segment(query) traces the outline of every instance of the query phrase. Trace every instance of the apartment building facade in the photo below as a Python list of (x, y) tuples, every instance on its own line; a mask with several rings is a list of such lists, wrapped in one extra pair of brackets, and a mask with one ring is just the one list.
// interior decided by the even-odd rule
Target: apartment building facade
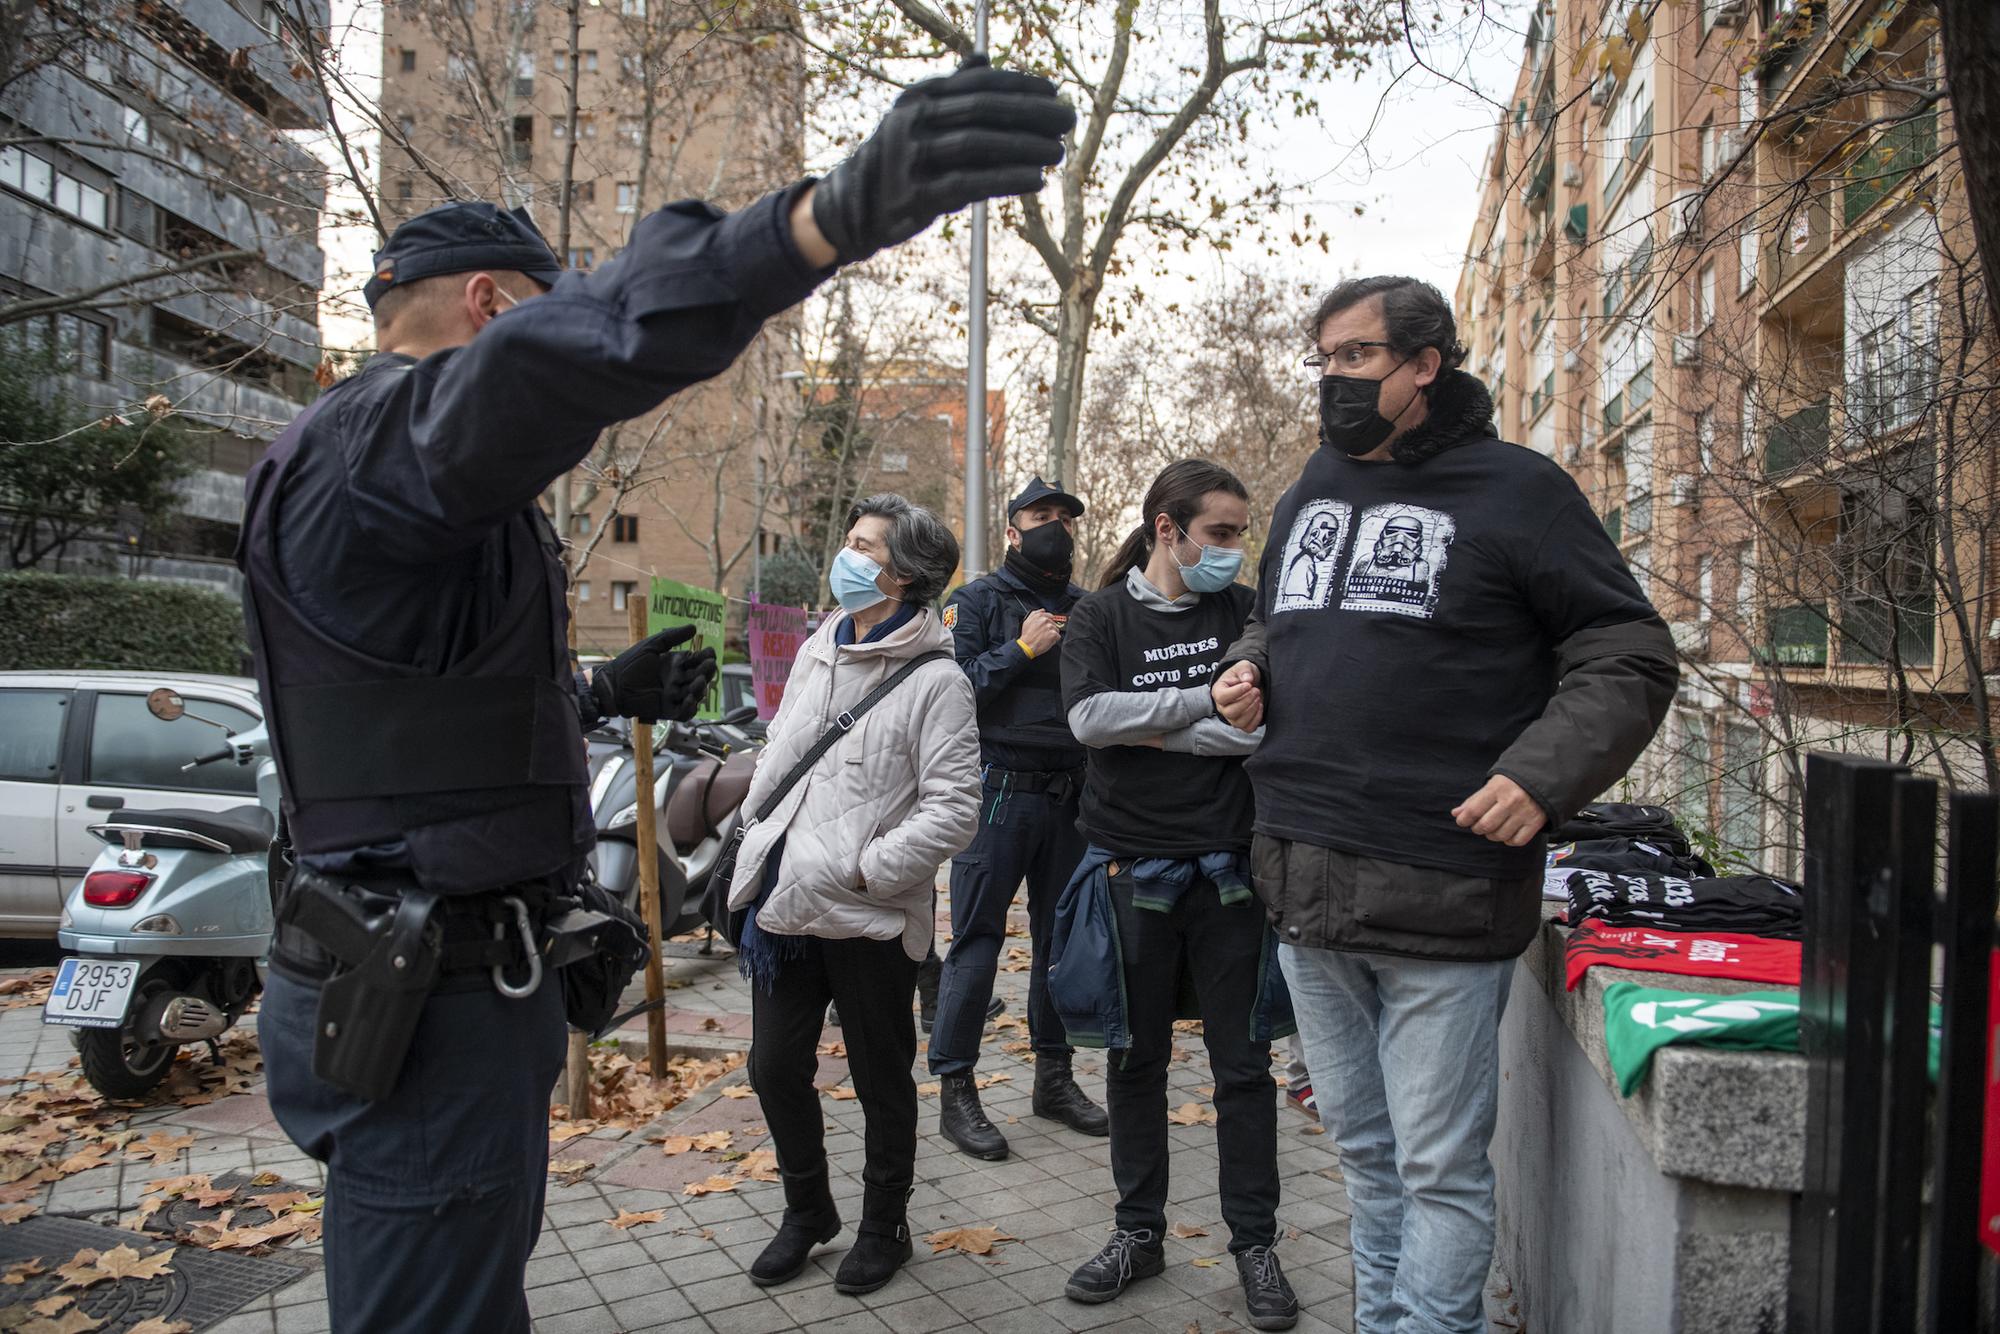
[[(704, 38), (694, 8), (651, 0), (594, 0), (579, 7), (573, 35), (568, 6), (548, 0), (393, 0), (384, 6), (379, 196), (388, 224), (454, 198), (478, 198), (526, 208), (568, 267), (589, 270), (613, 259), (643, 215), (673, 200), (696, 196), (733, 208), (799, 175), (804, 114), (796, 50), (765, 38), (755, 6), (732, 11), (731, 24)], [(655, 574), (745, 597), (762, 553), (779, 550), (780, 488), (798, 435), (798, 394), (784, 378), (801, 364), (796, 323), (780, 319), (729, 373), (605, 434), (593, 456), (572, 475), (559, 523), (567, 526), (581, 651), (611, 651), (627, 643), (627, 599)]]
[(1941, 98), (1935, 16), (1902, 0), (1706, 0), (1679, 7), (1554, 0), (1534, 13), (1514, 95), (1496, 130), (1456, 300), (1474, 371), (1495, 389), (1501, 434), (1550, 456), (1574, 475), (1676, 636), (1684, 682), (1670, 718), (1622, 795), (1670, 803), (1717, 848), (1779, 872), (1797, 872), (1804, 752), (1824, 747), (1883, 755), (1977, 787), (1993, 783), (1993, 729), (1985, 698), (1992, 651), (1993, 383), (1980, 273), (1966, 217), (1948, 103)]
[[(10, 328), (10, 355), (30, 346), (50, 352), (61, 396), (83, 413), (120, 412), (164, 394), (195, 453), (195, 473), (182, 484), (183, 511), (163, 532), (118, 524), (92, 531), (43, 568), (117, 571), (239, 589), (230, 555), (242, 514), (242, 475), (314, 394), (321, 351), (317, 309), (324, 265), (318, 239), (324, 169), (297, 138), (321, 126), (323, 101), (300, 42), (324, 40), (327, 0), (273, 4), (252, 0), (185, 0), (106, 10), (94, 33), (53, 31), (60, 58), (10, 71), (0, 94), (0, 159), (0, 303), (75, 297)], [(199, 261), (231, 251), (251, 255), (210, 266)]]

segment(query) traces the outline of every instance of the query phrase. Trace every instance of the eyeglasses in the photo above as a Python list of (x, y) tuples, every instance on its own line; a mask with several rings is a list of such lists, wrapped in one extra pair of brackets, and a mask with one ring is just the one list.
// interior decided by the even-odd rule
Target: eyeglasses
[(1303, 364), (1317, 375), (1324, 375), (1330, 366), (1335, 372), (1345, 373), (1364, 369), (1375, 359), (1370, 349), (1391, 347), (1390, 342), (1379, 340), (1353, 340), (1339, 345), (1330, 353), (1316, 352), (1304, 358)]

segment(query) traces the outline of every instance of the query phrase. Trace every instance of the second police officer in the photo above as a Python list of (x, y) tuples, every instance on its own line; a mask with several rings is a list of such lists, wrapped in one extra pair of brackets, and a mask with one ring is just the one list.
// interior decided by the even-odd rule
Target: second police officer
[(982, 796), (978, 829), (971, 845), (952, 862), (950, 879), (953, 940), (943, 968), (929, 1050), (929, 1071), (940, 1079), (941, 1133), (960, 1149), (978, 1159), (1005, 1159), (1009, 1142), (982, 1111), (974, 1076), (1011, 904), (1024, 878), (1027, 886), (1031, 954), (1027, 1016), (1035, 1069), (1032, 1110), (1091, 1136), (1108, 1134), (1107, 1114), (1074, 1082), (1071, 1045), (1046, 993), (1047, 953), (1051, 914), (1086, 847), (1077, 822), (1086, 755), (1063, 718), (1060, 659), (1063, 626), (1070, 609), (1085, 593), (1072, 582), (1075, 522), (1085, 510), (1082, 501), (1037, 477), (1008, 505), (1008, 550), (1002, 569), (958, 589), (946, 608), (943, 624), (953, 632), (955, 654), (975, 689), (982, 765)]
[[(637, 222), (625, 250), (597, 271), (564, 273), (526, 218), (483, 204), (450, 204), (403, 223), (381, 251), (365, 293), (377, 321), (378, 354), (294, 421), (250, 474), (240, 551), (250, 641), (301, 869), (286, 888), (259, 1026), (273, 1111), (289, 1136), (326, 1167), (325, 1279), (334, 1334), (522, 1334), (530, 1327), (523, 1276), (542, 1224), (549, 1092), (562, 1063), (564, 1019), (601, 1026), (631, 957), (586, 999), (573, 983), (592, 960), (572, 903), (592, 840), (582, 728), (604, 715), (654, 720), (689, 716), (714, 672), (712, 658), (670, 651), (687, 629), (654, 637), (580, 683), (570, 672), (560, 550), (537, 498), (589, 454), (600, 430), (726, 368), (767, 319), (801, 300), (839, 264), (862, 260), (973, 200), (1035, 190), (1075, 119), (1048, 82), (973, 62), (906, 90), (872, 136), (822, 180), (802, 180), (729, 215), (695, 201), (666, 206)], [(566, 941), (583, 956), (559, 978), (542, 974), (545, 953)]]

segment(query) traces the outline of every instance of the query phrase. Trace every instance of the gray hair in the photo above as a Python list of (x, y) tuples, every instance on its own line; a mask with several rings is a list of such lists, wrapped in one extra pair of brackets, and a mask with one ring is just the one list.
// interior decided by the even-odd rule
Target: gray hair
[(850, 531), (860, 518), (871, 515), (885, 518), (890, 524), (887, 545), (892, 575), (910, 580), (906, 600), (920, 605), (932, 603), (943, 593), (959, 563), (960, 547), (952, 531), (931, 511), (891, 492), (864, 498), (850, 509), (846, 523)]

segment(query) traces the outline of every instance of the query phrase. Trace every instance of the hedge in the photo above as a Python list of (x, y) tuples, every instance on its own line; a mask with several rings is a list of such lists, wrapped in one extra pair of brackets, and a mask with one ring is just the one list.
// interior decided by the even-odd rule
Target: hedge
[(0, 573), (0, 669), (124, 669), (243, 674), (247, 663), (242, 609), (236, 601), (222, 593), (185, 585), (125, 578), (18, 571)]

